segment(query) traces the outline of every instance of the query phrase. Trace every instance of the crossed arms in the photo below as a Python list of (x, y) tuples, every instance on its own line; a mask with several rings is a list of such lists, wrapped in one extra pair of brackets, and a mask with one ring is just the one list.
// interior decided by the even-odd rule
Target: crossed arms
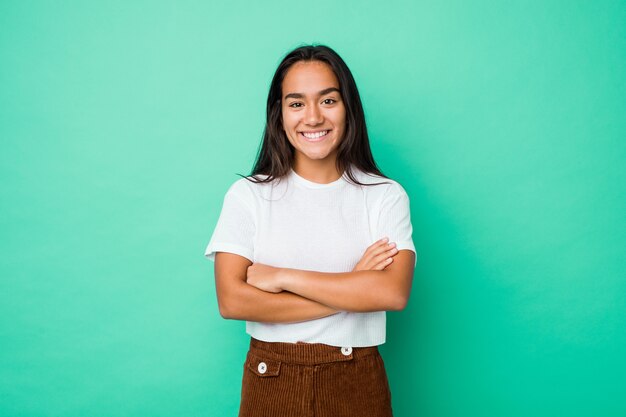
[(299, 322), (323, 317), (342, 311), (364, 312), (375, 311), (402, 310), (407, 304), (412, 282), (415, 259), (415, 253), (409, 250), (397, 250), (382, 239), (369, 246), (352, 272), (330, 273), (276, 267), (255, 263), (242, 256), (226, 252), (218, 252), (215, 257), (215, 273), (217, 294), (220, 313), (224, 318), (262, 322)]

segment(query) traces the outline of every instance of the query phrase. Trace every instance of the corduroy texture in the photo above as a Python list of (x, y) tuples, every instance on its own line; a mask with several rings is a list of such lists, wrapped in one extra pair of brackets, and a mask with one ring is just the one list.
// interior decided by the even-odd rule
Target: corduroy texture
[(273, 343), (260, 341), (252, 338), (249, 351), (244, 365), (240, 411), (239, 417), (392, 417), (391, 396), (384, 364), (377, 347), (352, 348), (350, 354), (344, 355), (342, 348), (323, 344), (293, 343)]

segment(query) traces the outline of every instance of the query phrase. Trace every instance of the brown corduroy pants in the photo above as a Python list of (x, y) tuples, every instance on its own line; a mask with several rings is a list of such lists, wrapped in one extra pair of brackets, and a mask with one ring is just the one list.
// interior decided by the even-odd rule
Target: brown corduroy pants
[(244, 366), (239, 417), (392, 417), (391, 396), (384, 364), (377, 347), (343, 348), (323, 344), (293, 343), (272, 343), (260, 341), (252, 338)]

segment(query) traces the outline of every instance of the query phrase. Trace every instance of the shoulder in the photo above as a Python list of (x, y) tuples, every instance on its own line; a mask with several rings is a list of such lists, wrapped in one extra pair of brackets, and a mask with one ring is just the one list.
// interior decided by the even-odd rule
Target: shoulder
[(367, 173), (357, 169), (353, 170), (356, 179), (363, 184), (378, 184), (376, 185), (360, 186), (366, 193), (371, 195), (374, 199), (393, 198), (397, 196), (405, 196), (408, 198), (405, 188), (396, 180), (371, 173)]
[(260, 174), (254, 177), (250, 176), (239, 178), (230, 185), (226, 193), (226, 196), (233, 196), (238, 199), (243, 200), (252, 204), (256, 201), (258, 197), (265, 197), (270, 191), (277, 184), (278, 180), (276, 180), (269, 182), (256, 182), (259, 180), (265, 180), (270, 175)]

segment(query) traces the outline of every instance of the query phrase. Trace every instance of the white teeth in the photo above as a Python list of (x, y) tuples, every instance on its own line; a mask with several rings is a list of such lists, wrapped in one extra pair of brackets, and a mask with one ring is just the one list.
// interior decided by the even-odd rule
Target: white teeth
[(325, 135), (329, 132), (327, 131), (322, 131), (320, 132), (312, 133), (308, 133), (302, 132), (302, 134), (306, 137), (310, 139), (315, 139)]

